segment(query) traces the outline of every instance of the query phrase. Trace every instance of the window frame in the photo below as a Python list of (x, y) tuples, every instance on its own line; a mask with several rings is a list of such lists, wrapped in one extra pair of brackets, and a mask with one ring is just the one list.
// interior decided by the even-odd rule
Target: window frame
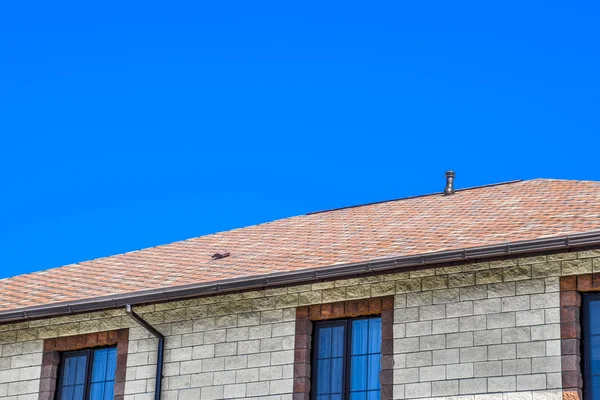
[[(331, 319), (316, 321), (314, 322), (312, 339), (311, 362), (314, 390), (311, 390), (310, 396), (311, 400), (317, 400), (317, 381), (315, 377), (318, 376), (319, 371), (317, 362), (320, 343), (318, 342), (316, 331), (322, 327), (326, 327), (343, 326), (345, 330), (344, 347), (343, 351), (344, 357), (342, 365), (342, 386), (343, 390), (342, 395), (342, 400), (349, 400), (351, 397), (351, 380), (348, 375), (351, 370), (352, 354), (352, 322), (357, 320), (372, 319), (377, 318), (382, 319), (381, 315), (375, 314), (369, 315), (343, 318), (339, 319)], [(379, 391), (381, 399), (381, 388), (382, 384), (380, 379), (380, 387)], [(380, 363), (379, 374), (383, 370)], [(381, 348), (380, 349), (380, 355), (383, 355)]]
[[(92, 373), (94, 362), (95, 352), (102, 349), (107, 349), (114, 348), (117, 352), (117, 345), (110, 345), (108, 346), (101, 346), (76, 350), (61, 352), (58, 368), (56, 391), (56, 399), (60, 400), (62, 395), (63, 387), (62, 380), (66, 363), (66, 358), (76, 356), (82, 354), (86, 355), (86, 370), (84, 382), (84, 400), (90, 400), (92, 381)], [(115, 363), (115, 377), (118, 366)], [(116, 382), (116, 378), (113, 383)]]

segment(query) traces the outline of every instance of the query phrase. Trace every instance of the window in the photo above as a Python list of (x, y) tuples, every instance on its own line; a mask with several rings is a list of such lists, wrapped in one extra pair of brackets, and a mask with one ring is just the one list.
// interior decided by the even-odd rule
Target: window
[(590, 399), (596, 399), (600, 398), (600, 296), (597, 294), (585, 294), (583, 297), (583, 330), (584, 364), (584, 382), (586, 397)]
[(381, 317), (370, 317), (316, 322), (314, 327), (313, 380), (314, 385), (312, 399), (317, 400), (380, 400), (380, 394), (381, 346)]
[(115, 375), (117, 364), (117, 347), (103, 347), (105, 348), (89, 349), (62, 353), (60, 363), (60, 368), (58, 380), (58, 400), (112, 400), (114, 397), (114, 391)]

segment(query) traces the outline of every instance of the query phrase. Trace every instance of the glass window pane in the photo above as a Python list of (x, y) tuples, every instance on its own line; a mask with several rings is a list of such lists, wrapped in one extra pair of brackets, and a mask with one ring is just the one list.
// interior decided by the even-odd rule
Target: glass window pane
[(104, 399), (102, 400), (113, 400), (114, 398), (114, 381), (110, 381), (105, 383), (104, 394)]
[(95, 400), (103, 400), (104, 398), (104, 382), (99, 382), (101, 383), (94, 383), (91, 385), (90, 394), (90, 399)]
[(600, 334), (600, 301), (590, 301), (589, 306), (589, 313), (588, 317), (589, 329), (591, 331), (588, 333), (592, 335), (596, 334)]
[(360, 356), (352, 356), (351, 361), (351, 377), (350, 375), (351, 383), (351, 391), (359, 391), (367, 389), (366, 385), (367, 377), (367, 363), (368, 359), (366, 355)]
[(362, 391), (364, 392), (352, 392), (350, 395), (350, 399), (353, 400), (366, 400), (366, 392)]
[(72, 395), (74, 397), (72, 397), (67, 400), (72, 400), (83, 399), (84, 397), (84, 393), (85, 387), (82, 383), (82, 385), (77, 385), (73, 386), (73, 390)]
[(101, 382), (105, 380), (107, 363), (108, 349), (100, 349), (94, 351), (93, 363), (92, 372), (92, 378), (91, 382)]
[(115, 379), (116, 370), (117, 364), (117, 348), (109, 348), (111, 349), (107, 349), (108, 354), (107, 359), (107, 368), (106, 375), (105, 379), (108, 381), (114, 381)]
[(330, 368), (330, 359), (325, 359), (321, 360), (318, 360), (318, 366), (317, 389), (317, 394), (329, 394), (330, 392), (331, 371)]
[(68, 387), (63, 387), (62, 391), (61, 400), (68, 400), (75, 399), (75, 397), (73, 397), (73, 386), (66, 386)]
[(322, 328), (318, 330), (318, 336), (319, 354), (319, 358), (330, 357), (331, 355), (331, 338), (332, 328), (328, 327), (326, 328)]
[(344, 354), (345, 331), (343, 326), (336, 326), (332, 328), (332, 344), (331, 357), (342, 357)]
[(313, 389), (318, 399), (323, 398), (331, 399), (331, 395), (343, 395), (344, 375), (343, 377), (345, 358), (344, 350), (345, 346), (344, 342), (346, 337), (345, 321), (330, 323), (316, 323), (314, 329), (314, 343), (316, 354), (313, 364)]
[(331, 359), (331, 386), (330, 386), (332, 394), (339, 393), (341, 394), (343, 391), (342, 382), (343, 384), (343, 358), (340, 357)]
[(381, 355), (379, 354), (368, 355), (368, 362), (367, 385), (367, 390), (376, 390), (380, 389), (380, 381), (379, 377), (380, 371), (380, 361)]
[(85, 381), (85, 377), (87, 365), (87, 357), (84, 355), (79, 355), (77, 356), (69, 356), (65, 357), (64, 362), (65, 363), (64, 370), (64, 376), (63, 385), (70, 385), (83, 384)]
[(368, 353), (381, 353), (381, 339), (382, 335), (381, 330), (381, 318), (370, 318), (369, 321), (368, 349)]
[(116, 371), (116, 363), (117, 349), (113, 347), (109, 348), (98, 349), (94, 351), (94, 359), (92, 369), (92, 384), (90, 392), (90, 400), (103, 400), (112, 399), (114, 396), (114, 379)]
[(368, 328), (369, 320), (367, 319), (360, 319), (352, 322), (352, 340), (351, 355), (367, 354), (367, 349)]

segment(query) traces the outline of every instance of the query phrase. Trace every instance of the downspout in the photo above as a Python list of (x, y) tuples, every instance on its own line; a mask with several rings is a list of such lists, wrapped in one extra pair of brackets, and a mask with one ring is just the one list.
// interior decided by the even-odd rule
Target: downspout
[(157, 358), (156, 372), (155, 385), (155, 393), (154, 400), (161, 400), (161, 393), (162, 373), (163, 367), (164, 345), (164, 335), (162, 334), (136, 313), (132, 309), (131, 304), (126, 304), (126, 311), (128, 315), (158, 339)]

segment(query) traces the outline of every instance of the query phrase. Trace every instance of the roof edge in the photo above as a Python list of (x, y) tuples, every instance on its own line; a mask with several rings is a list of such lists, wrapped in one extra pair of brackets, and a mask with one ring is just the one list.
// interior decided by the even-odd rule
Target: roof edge
[[(401, 201), (419, 198), (435, 196), (441, 196), (445, 193), (442, 191), (440, 192), (429, 193), (418, 195), (416, 195), (393, 199), (376, 201), (360, 204), (339, 207), (308, 212), (304, 215), (311, 215), (324, 213), (341, 210), (356, 208), (360, 207), (392, 202)], [(475, 186), (458, 189), (455, 190), (455, 192), (460, 192), (483, 188), (498, 186), (522, 182), (525, 181), (522, 179), (514, 180), (482, 185)]]
[(450, 250), (413, 255), (377, 259), (365, 262), (341, 264), (299, 271), (267, 274), (254, 277), (235, 278), (212, 282), (186, 285), (162, 289), (157, 289), (93, 298), (77, 301), (57, 303), (10, 310), (0, 311), (0, 324), (51, 317), (123, 307), (128, 304), (135, 305), (165, 301), (172, 301), (205, 295), (211, 295), (243, 290), (257, 289), (288, 284), (301, 284), (321, 279), (336, 278), (352, 275), (384, 271), (400, 268), (406, 268), (433, 265), (449, 262), (474, 260), (493, 257), (515, 255), (556, 250), (567, 250), (575, 248), (600, 245), (600, 229), (588, 232), (523, 241), (518, 241), (454, 250)]

